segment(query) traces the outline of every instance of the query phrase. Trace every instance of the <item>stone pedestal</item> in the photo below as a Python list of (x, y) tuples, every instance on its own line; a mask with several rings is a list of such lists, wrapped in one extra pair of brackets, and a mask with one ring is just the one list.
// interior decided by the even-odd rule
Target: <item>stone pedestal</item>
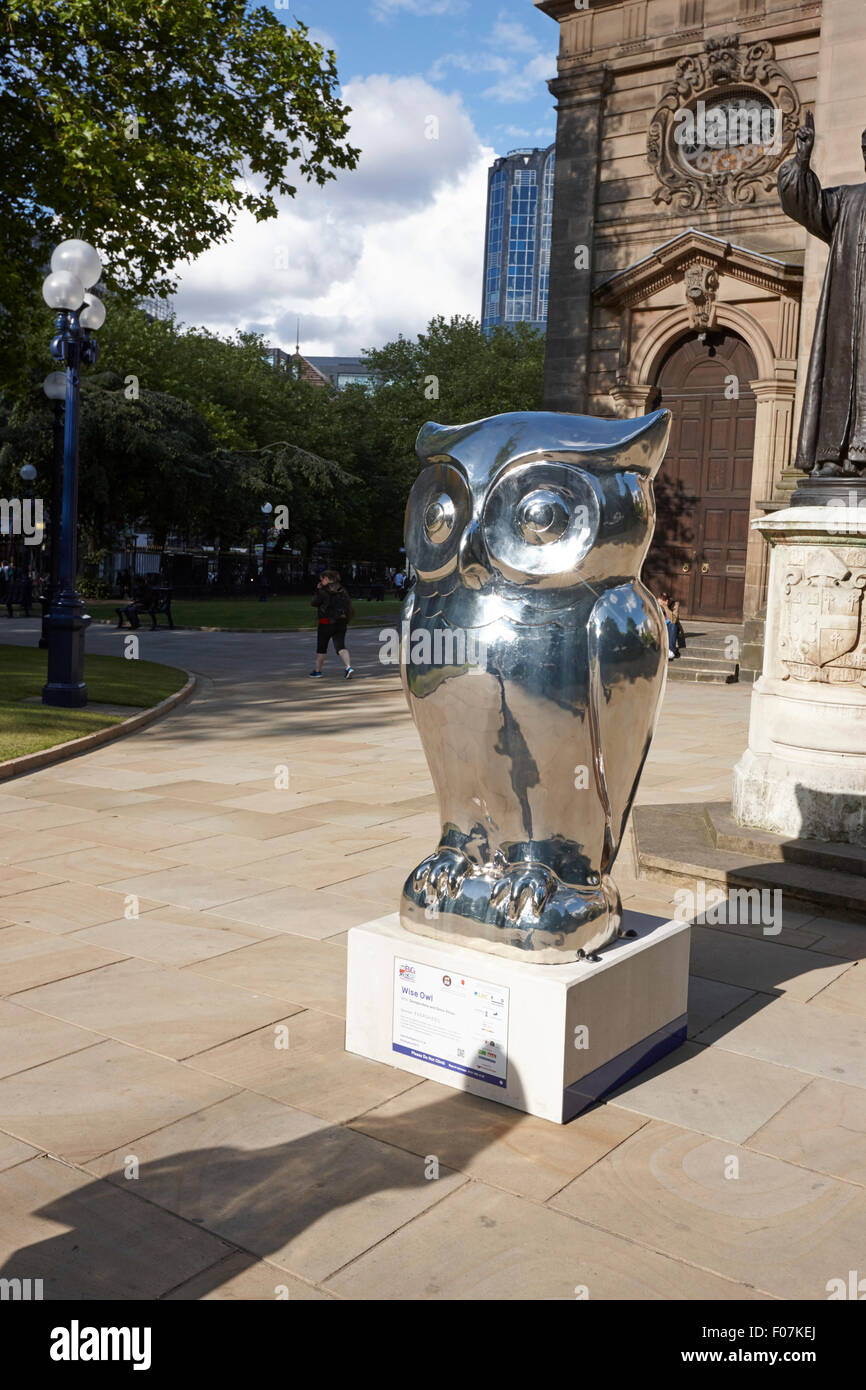
[(763, 671), (753, 690), (748, 748), (733, 772), (733, 816), (738, 823), (797, 838), (866, 845), (866, 514), (864, 507), (798, 507), (773, 513), (751, 523), (771, 544), (771, 556)]
[(689, 925), (625, 911), (624, 930), (628, 932), (594, 959), (563, 965), (531, 964), (413, 935), (402, 927), (397, 914), (353, 928), (349, 933), (346, 1050), (562, 1124), (682, 1042), (686, 1035), (689, 947)]

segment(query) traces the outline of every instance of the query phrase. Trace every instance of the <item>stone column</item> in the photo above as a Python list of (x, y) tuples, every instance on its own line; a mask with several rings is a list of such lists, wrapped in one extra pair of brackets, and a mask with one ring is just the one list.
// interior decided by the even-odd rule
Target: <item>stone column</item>
[[(816, 142), (812, 165), (823, 187), (860, 183), (864, 180), (859, 140), (866, 121), (866, 29), (863, 0), (822, 0), (821, 33), (815, 109)], [(826, 243), (809, 236), (806, 247), (800, 329), (795, 422), (798, 429), (818, 302), (828, 255)]]
[[(795, 387), (792, 362), (782, 376), (748, 382), (757, 401), (750, 511), (754, 514), (773, 497), (774, 487), (784, 468), (790, 453)], [(769, 563), (769, 551), (760, 533), (751, 530), (748, 543), (744, 600), (744, 620), (750, 619), (760, 610), (765, 601)]]
[(580, 413), (586, 410), (588, 357), (591, 327), (592, 265), (603, 98), (610, 85), (610, 75), (605, 65), (586, 66), (550, 81), (549, 87), (557, 102), (556, 156), (544, 389), (544, 409)]
[(617, 418), (634, 418), (649, 413), (652, 400), (658, 390), (654, 385), (645, 383), (630, 385), (619, 380), (610, 393), (614, 406)]
[(828, 506), (790, 508), (752, 521), (752, 527), (764, 535), (772, 548), (763, 671), (752, 693), (749, 745), (733, 772), (733, 816), (739, 823), (791, 837), (866, 845), (866, 520), (861, 509)]

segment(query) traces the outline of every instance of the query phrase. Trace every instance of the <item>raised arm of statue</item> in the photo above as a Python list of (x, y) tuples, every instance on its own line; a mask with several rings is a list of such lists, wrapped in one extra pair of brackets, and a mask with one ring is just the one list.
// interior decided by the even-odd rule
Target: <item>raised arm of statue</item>
[(810, 165), (815, 133), (812, 113), (808, 111), (805, 124), (797, 131), (797, 153), (780, 167), (778, 175), (778, 189), (782, 208), (787, 215), (805, 227), (812, 235), (829, 243), (838, 217), (844, 189), (838, 188), (822, 189)]

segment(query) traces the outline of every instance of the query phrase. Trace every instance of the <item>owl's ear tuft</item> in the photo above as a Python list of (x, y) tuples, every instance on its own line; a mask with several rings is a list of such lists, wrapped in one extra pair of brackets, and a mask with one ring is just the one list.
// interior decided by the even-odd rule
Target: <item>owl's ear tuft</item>
[(449, 446), (455, 434), (455, 427), (442, 425), (428, 420), (421, 428), (417, 437), (415, 447), (417, 456), (423, 468), (427, 463), (443, 461), (449, 454)]
[(630, 446), (630, 463), (634, 470), (654, 479), (664, 459), (668, 443), (672, 421), (672, 413), (666, 409), (660, 409), (643, 417), (645, 421), (645, 427), (633, 437)]

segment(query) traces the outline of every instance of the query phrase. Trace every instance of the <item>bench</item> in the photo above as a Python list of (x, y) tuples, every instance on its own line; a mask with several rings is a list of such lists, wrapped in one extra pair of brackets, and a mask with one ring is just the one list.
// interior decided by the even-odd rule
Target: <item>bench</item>
[(33, 581), (28, 578), (8, 582), (4, 601), (9, 619), (14, 617), (13, 606), (17, 605), (22, 611), (26, 618), (30, 618), (33, 601)]
[(156, 631), (158, 626), (157, 619), (159, 615), (166, 616), (168, 626), (173, 629), (175, 625), (171, 611), (172, 589), (168, 587), (151, 589), (150, 600), (147, 604), (138, 599), (125, 608), (118, 607), (116, 611), (118, 618), (117, 628), (123, 628), (125, 618), (132, 629), (140, 627), (139, 619), (140, 615), (149, 615), (151, 619), (151, 630)]

